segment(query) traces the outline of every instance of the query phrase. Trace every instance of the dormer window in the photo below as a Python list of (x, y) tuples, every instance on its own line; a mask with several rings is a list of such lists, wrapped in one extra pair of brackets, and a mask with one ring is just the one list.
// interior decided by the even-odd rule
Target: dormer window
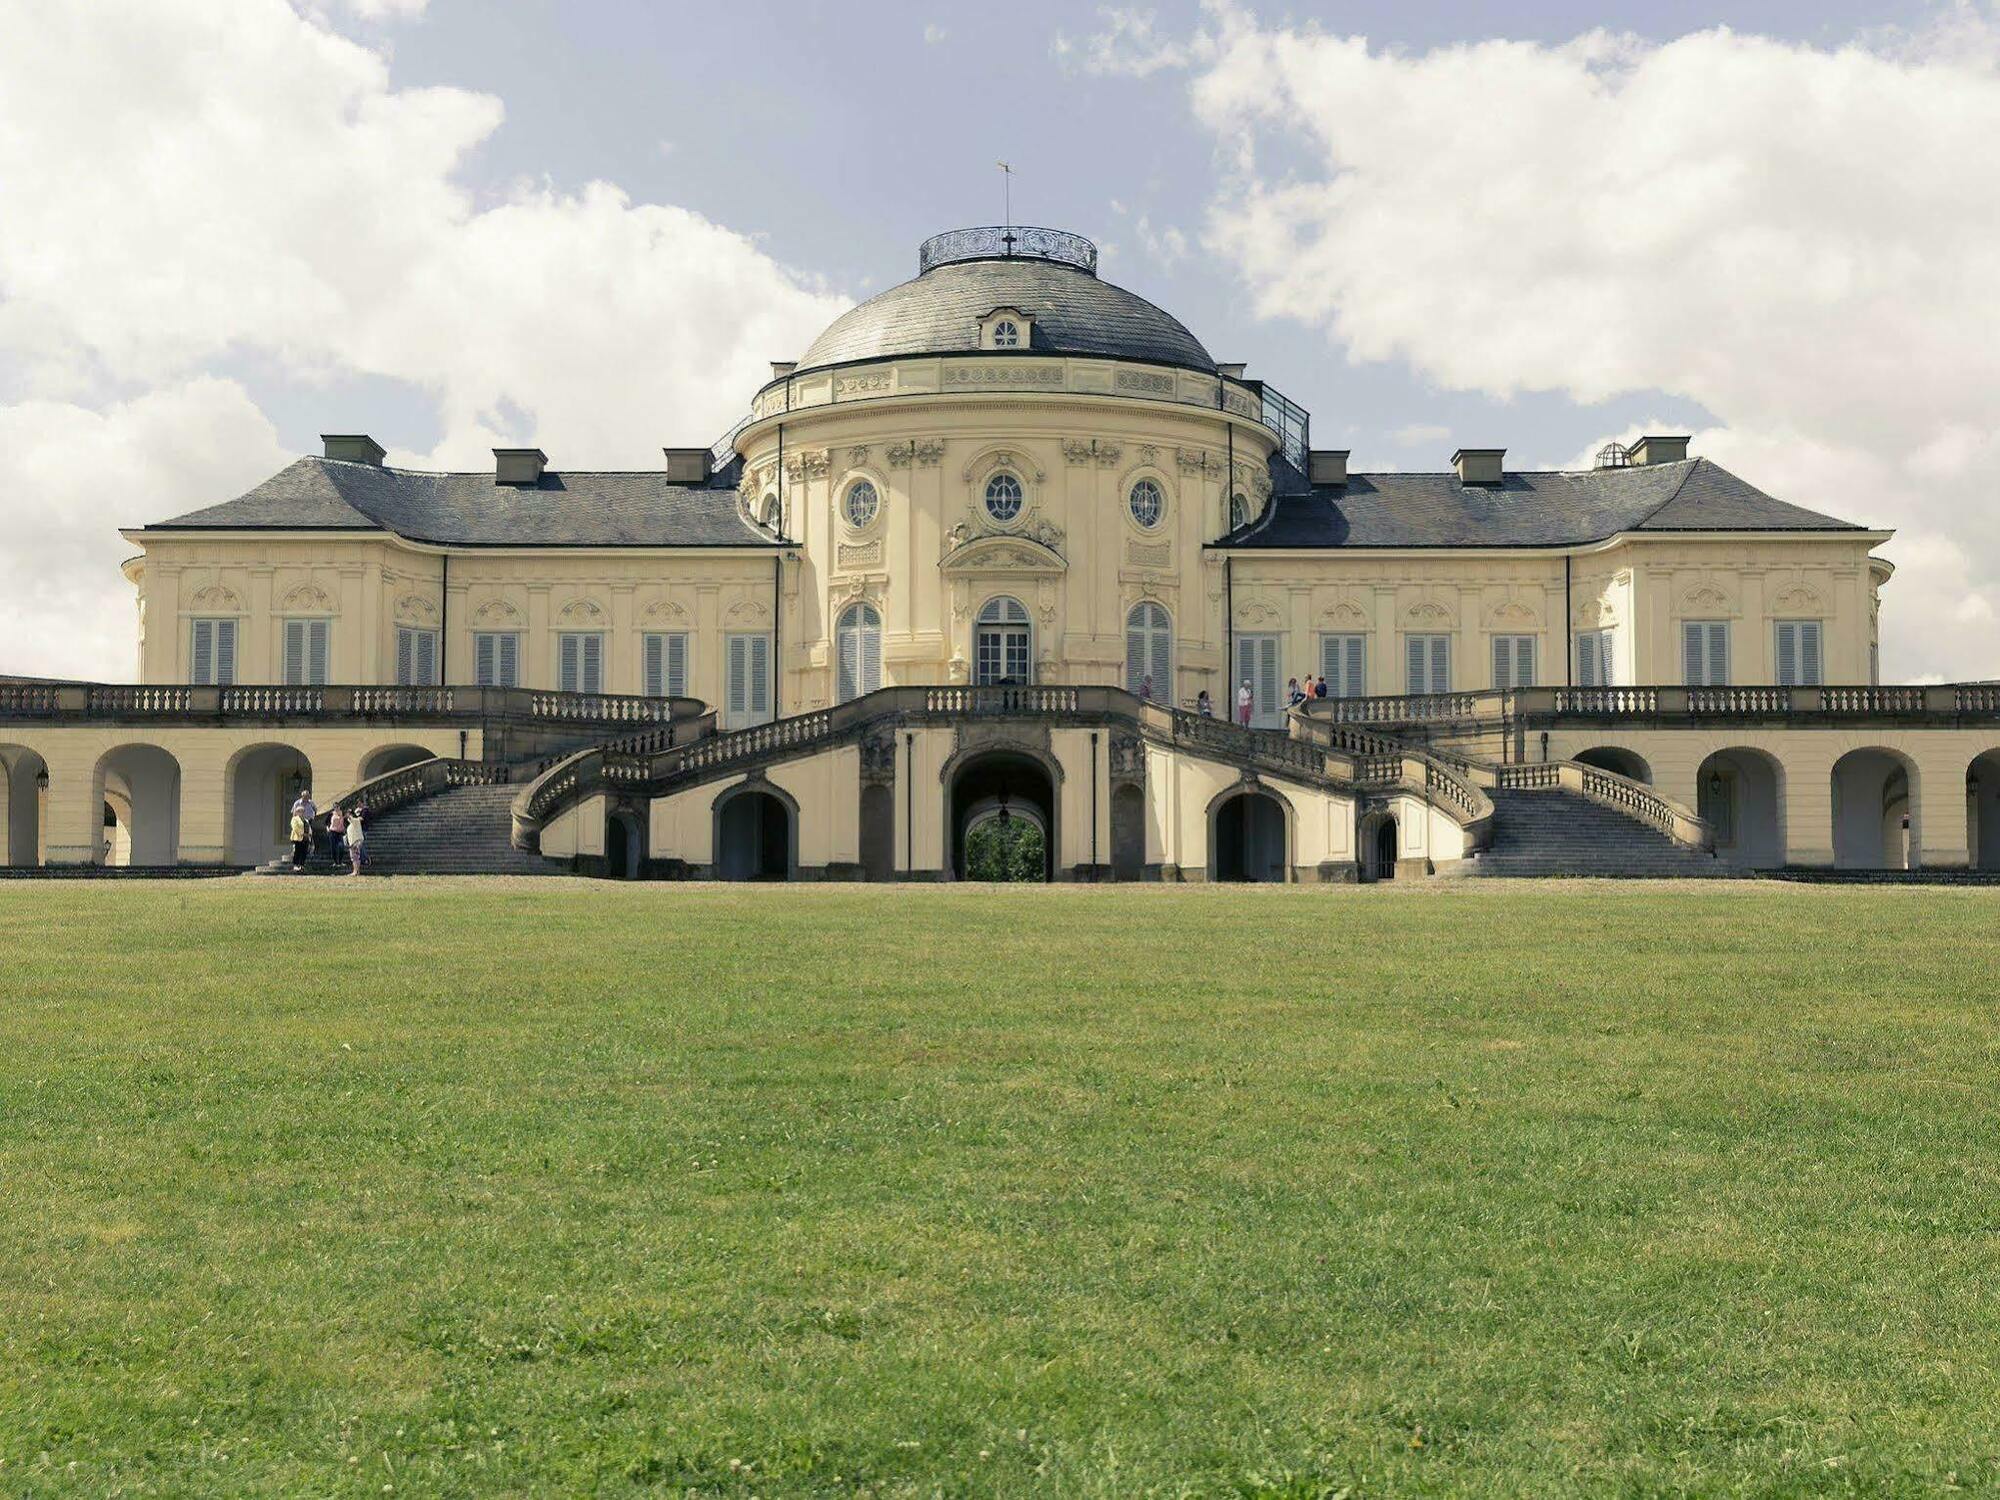
[(1001, 350), (1022, 350), (1032, 346), (1032, 318), (1020, 309), (1011, 307), (998, 307), (979, 320), (979, 346), (984, 349)]

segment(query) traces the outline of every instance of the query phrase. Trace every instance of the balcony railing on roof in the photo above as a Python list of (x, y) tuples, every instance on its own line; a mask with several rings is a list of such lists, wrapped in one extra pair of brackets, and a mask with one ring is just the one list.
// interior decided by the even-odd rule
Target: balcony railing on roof
[(924, 240), (919, 251), (919, 275), (941, 265), (965, 261), (1013, 258), (1033, 258), (1071, 265), (1094, 275), (1099, 261), (1096, 244), (1081, 235), (1054, 229), (1031, 226), (980, 226), (947, 231)]

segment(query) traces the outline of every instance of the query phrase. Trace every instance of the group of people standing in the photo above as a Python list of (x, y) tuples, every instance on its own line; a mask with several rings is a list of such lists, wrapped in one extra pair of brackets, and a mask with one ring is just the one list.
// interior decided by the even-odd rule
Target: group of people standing
[[(325, 831), (327, 849), (333, 860), (348, 860), (350, 875), (359, 876), (366, 861), (366, 826), (369, 816), (366, 807), (358, 807), (350, 812), (337, 804), (327, 816)], [(318, 810), (312, 799), (310, 789), (301, 792), (291, 809), (289, 834), (293, 846), (292, 865), (293, 872), (302, 872), (314, 848), (317, 837)]]
[[(1287, 707), (1295, 708), (1310, 699), (1328, 697), (1330, 690), (1325, 678), (1309, 674), (1302, 680), (1296, 677), (1288, 680)], [(1255, 709), (1255, 695), (1250, 678), (1244, 678), (1237, 690), (1235, 708), (1236, 721), (1245, 728), (1251, 725)], [(1209, 693), (1204, 688), (1198, 695), (1195, 711), (1203, 717), (1213, 717), (1214, 708)]]

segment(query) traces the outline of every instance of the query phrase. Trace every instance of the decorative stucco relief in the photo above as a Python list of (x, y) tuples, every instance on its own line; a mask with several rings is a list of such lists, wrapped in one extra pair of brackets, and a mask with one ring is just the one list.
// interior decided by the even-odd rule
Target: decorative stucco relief
[(438, 621), (438, 610), (435, 602), (424, 596), (407, 592), (396, 600), (393, 611), (395, 623), (419, 628), (434, 627)]

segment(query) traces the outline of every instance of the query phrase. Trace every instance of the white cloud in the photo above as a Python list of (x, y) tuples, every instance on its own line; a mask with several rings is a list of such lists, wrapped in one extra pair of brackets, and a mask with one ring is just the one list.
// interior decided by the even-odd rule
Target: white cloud
[(1442, 443), (1450, 437), (1449, 428), (1438, 424), (1410, 423), (1396, 429), (1390, 436), (1395, 443), (1402, 446), (1424, 446)]
[(1263, 171), (1255, 155), (1212, 211), (1207, 238), (1247, 276), (1262, 312), (1318, 323), (1360, 360), (1401, 360), (1442, 385), (1499, 396), (1547, 389), (1588, 402), (1626, 391), (1661, 390), (1699, 402), (1723, 422), (1696, 446), (1784, 499), (1903, 532), (1887, 550), (1902, 571), (1885, 595), (1885, 671), (2000, 676), (2000, 640), (1976, 625), (2000, 606), (2000, 530), (1992, 525), (2000, 348), (2000, 176), (1983, 168), (2000, 133), (2000, 91), (1988, 18), (1961, 6), (1948, 33), (1826, 51), (1717, 30), (1654, 47), (1599, 32), (1558, 47), (1496, 41), (1396, 56), (1360, 40), (1267, 26), (1223, 7), (1191, 84), (1196, 112), (1226, 142), (1276, 141), (1318, 163), (1314, 170)]
[(1138, 7), (1100, 6), (1097, 14), (1101, 29), (1078, 39), (1058, 32), (1052, 50), (1059, 61), (1090, 75), (1144, 78), (1161, 71), (1186, 68), (1208, 60), (1215, 55), (1215, 39), (1203, 30), (1181, 38), (1161, 33), (1155, 11)]
[(947, 28), (941, 24), (933, 22), (925, 25), (923, 29), (923, 39), (926, 45), (934, 46), (943, 42), (949, 34)]
[(1164, 268), (1169, 269), (1185, 257), (1188, 247), (1187, 237), (1178, 227), (1168, 226), (1155, 230), (1148, 215), (1141, 215), (1133, 225), (1147, 254)]
[(133, 592), (118, 570), (131, 551), (117, 529), (192, 509), (241, 492), (287, 463), (274, 430), (240, 385), (204, 376), (96, 410), (61, 401), (33, 400), (0, 407), (0, 446), (10, 470), (5, 520), (7, 545), (0, 549), (0, 670), (30, 675), (130, 678), (136, 670), (137, 623)]
[[(494, 443), (537, 442), (560, 464), (651, 465), (663, 443), (706, 443), (729, 424), (771, 360), (793, 354), (847, 304), (776, 263), (750, 240), (683, 208), (635, 202), (608, 182), (568, 192), (529, 182), (481, 204), (456, 175), (468, 152), (500, 124), (500, 100), (458, 88), (395, 89), (383, 57), (278, 0), (108, 0), (85, 7), (0, 2), (0, 359), (25, 402), (4, 417), (58, 430), (50, 401), (82, 413), (138, 391), (188, 389), (221, 359), (254, 352), (296, 373), (391, 376), (432, 393), (444, 433), (427, 460), (477, 466)], [(233, 494), (275, 466), (264, 443), (255, 469), (193, 495), (165, 468), (123, 491), (120, 522), (142, 521)], [(69, 590), (69, 614), (125, 612), (127, 586), (93, 564), (90, 572), (49, 572), (46, 591)], [(0, 670), (45, 671), (46, 643), (0, 619)], [(17, 485), (0, 513), (10, 531), (45, 500)], [(129, 644), (98, 670), (129, 673)], [(88, 449), (71, 463), (90, 484)]]

